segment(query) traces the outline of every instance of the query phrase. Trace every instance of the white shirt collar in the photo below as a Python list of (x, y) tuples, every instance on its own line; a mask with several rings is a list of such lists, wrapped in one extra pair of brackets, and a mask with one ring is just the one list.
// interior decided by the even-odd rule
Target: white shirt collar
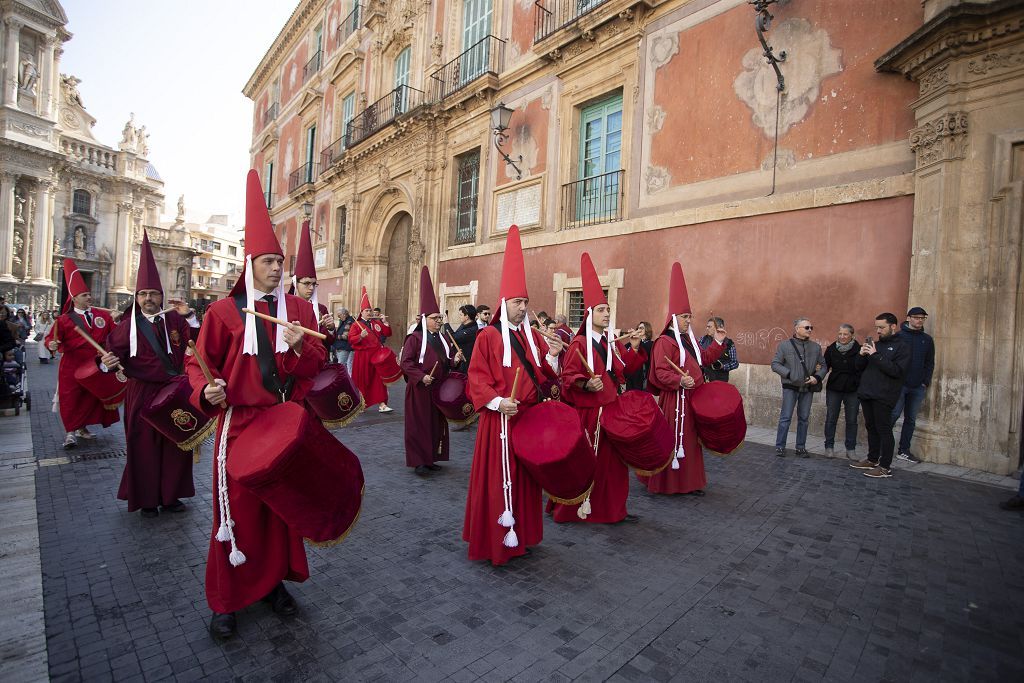
[(76, 307), (74, 307), (74, 310), (77, 314), (82, 315), (86, 314), (86, 313), (91, 311), (91, 307), (87, 309), (79, 309)]
[(158, 320), (162, 319), (162, 317), (159, 313), (151, 316), (147, 314), (143, 313), (144, 317), (151, 323), (155, 323)]
[(597, 333), (592, 327), (589, 331), (589, 338), (595, 341), (600, 342), (604, 335), (603, 333)]
[(263, 298), (269, 295), (272, 296), (276, 296), (274, 292), (264, 292), (259, 290), (254, 287), (253, 289), (254, 299), (255, 301), (259, 301), (265, 299)]

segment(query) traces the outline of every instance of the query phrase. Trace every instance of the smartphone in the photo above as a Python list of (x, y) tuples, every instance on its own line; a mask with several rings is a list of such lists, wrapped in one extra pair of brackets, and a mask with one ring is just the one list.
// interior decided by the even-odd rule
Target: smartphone
[(873, 342), (873, 336), (869, 335), (865, 337), (865, 344), (867, 345), (871, 345), (875, 342)]

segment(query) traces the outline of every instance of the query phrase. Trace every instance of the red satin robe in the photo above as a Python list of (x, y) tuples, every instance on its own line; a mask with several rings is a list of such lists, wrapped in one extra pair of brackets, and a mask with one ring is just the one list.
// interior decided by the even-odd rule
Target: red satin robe
[[(129, 512), (144, 508), (154, 508), (195, 494), (192, 472), (192, 454), (180, 449), (142, 418), (141, 411), (155, 399), (156, 395), (171, 378), (141, 331), (137, 335), (138, 339), (137, 356), (130, 357), (130, 329), (133, 310), (121, 320), (107, 339), (107, 348), (118, 356), (129, 380), (125, 404), (126, 462), (117, 495), (118, 500), (127, 500)], [(164, 319), (171, 344), (170, 362), (173, 367), (182, 373), (191, 329), (184, 317), (173, 311), (165, 314)], [(153, 331), (158, 343), (167, 344), (163, 334)], [(137, 324), (154, 326), (141, 317)]]
[[(449, 460), (449, 433), (447, 420), (435, 405), (431, 397), (431, 388), (422, 383), (423, 378), (433, 370), (434, 383), (444, 380), (456, 365), (452, 359), (441, 357), (433, 346), (428, 343), (424, 355), (423, 364), (418, 363), (423, 332), (418, 329), (406, 337), (400, 357), (400, 362), (406, 381), (405, 408), (404, 413), (406, 462), (408, 467), (425, 466), (435, 462)], [(450, 353), (454, 354), (454, 349), (450, 347)]]
[[(305, 581), (309, 574), (302, 538), (255, 495), (234, 481), (229, 481), (228, 494), (238, 548), (246, 555), (247, 561), (236, 567), (229, 563), (230, 543), (215, 540), (220, 519), (217, 501), (217, 464), (224, 410), (208, 403), (203, 396), (206, 380), (195, 358), (190, 355), (186, 362), (186, 370), (193, 389), (192, 402), (203, 407), (208, 414), (219, 416), (213, 462), (214, 509), (206, 575), (206, 591), (209, 608), (218, 613), (235, 612), (263, 598), (282, 580)], [(213, 375), (226, 381), (227, 403), (233, 407), (227, 445), (227, 459), (244, 458), (248, 454), (232, 450), (233, 440), (268, 408), (280, 402), (280, 396), (264, 388), (256, 355), (242, 354), (244, 323), (232, 297), (214, 302), (208, 309), (197, 341), (198, 350), (208, 364)], [(291, 376), (296, 378), (290, 400), (301, 404), (315, 376), (325, 363), (325, 349), (318, 339), (305, 337), (300, 356), (291, 351), (275, 354), (279, 376), (284, 380)], [(311, 306), (297, 296), (286, 295), (288, 319), (311, 329), (318, 327)], [(266, 327), (272, 345), (277, 334), (274, 323), (256, 320)], [(268, 442), (274, 438), (274, 424), (261, 424), (258, 428), (265, 431)], [(256, 301), (257, 311), (275, 315), (266, 302)]]
[[(584, 521), (578, 515), (579, 504), (570, 506), (549, 501), (548, 508), (556, 522), (616, 523), (624, 519), (627, 513), (626, 503), (629, 491), (629, 468), (618, 456), (610, 441), (601, 436), (598, 440), (597, 463), (593, 488), (590, 495), (591, 513)], [(579, 334), (574, 337), (567, 350), (561, 373), (561, 383), (567, 402), (575, 406), (591, 445), (594, 441), (600, 408), (616, 401), (618, 396), (617, 382), (610, 376), (596, 349), (593, 354), (594, 372), (603, 380), (602, 392), (590, 392), (580, 388), (577, 383), (589, 381), (590, 375), (580, 357), (586, 358), (587, 335)], [(622, 342), (615, 342), (619, 356), (613, 355), (613, 370), (619, 382), (624, 383), (626, 375), (633, 373), (646, 362), (646, 353), (627, 353)]]
[[(75, 329), (75, 325), (68, 314), (61, 314), (43, 342), (47, 344), (54, 340), (59, 341), (58, 352), (63, 354), (59, 363), (57, 388), (60, 414), (66, 433), (95, 424), (107, 427), (119, 421), (119, 414), (116, 408), (112, 410), (105, 409), (100, 401), (79, 384), (74, 375), (79, 367), (87, 363), (95, 364), (99, 361), (97, 351)], [(93, 325), (90, 329), (90, 336), (102, 346), (116, 325), (109, 313), (92, 307)], [(83, 323), (89, 327), (83, 315)]]
[[(387, 388), (370, 359), (382, 346), (379, 334), (391, 337), (391, 327), (377, 320), (369, 321), (360, 319), (349, 328), (349, 342), (353, 350), (353, 367), (352, 378), (364, 399), (367, 407), (382, 403), (387, 403), (388, 397)], [(361, 332), (365, 329), (369, 332), (365, 338), (360, 338)]]
[[(490, 560), (493, 565), (502, 565), (514, 557), (525, 554), (527, 546), (540, 544), (543, 534), (542, 490), (540, 486), (524, 469), (520, 468), (514, 454), (510, 453), (509, 461), (512, 489), (512, 507), (519, 544), (514, 548), (505, 547), (502, 542), (508, 530), (497, 522), (504, 509), (502, 465), (500, 436), (501, 426), (500, 413), (485, 406), (496, 397), (509, 397), (516, 371), (522, 364), (514, 349), (511, 354), (512, 367), (502, 367), (503, 349), (501, 331), (497, 326), (491, 325), (479, 330), (468, 370), (468, 397), (480, 415), (471, 470), (462, 538), (469, 543), (468, 555), (470, 560)], [(537, 391), (526, 372), (522, 369), (516, 394), (520, 401), (518, 414), (508, 421), (510, 431), (519, 417), (538, 402)], [(534, 363), (528, 344), (523, 342), (527, 358), (541, 382), (545, 377), (556, 380), (556, 374), (544, 359), (548, 347), (540, 334), (527, 325), (526, 329), (533, 335), (541, 362), (540, 368)]]
[[(318, 331), (326, 336), (326, 339), (322, 342), (326, 349), (329, 357), (331, 347), (332, 347), (336, 339), (335, 333), (331, 331), (324, 325), (318, 325)], [(323, 316), (329, 313), (329, 309), (323, 304), (319, 304), (319, 314), (317, 318), (318, 322)]]
[[(654, 342), (649, 384), (660, 391), (658, 402), (675, 435), (679, 431), (676, 422), (676, 405), (680, 387), (680, 374), (668, 364), (666, 356), (689, 373), (695, 381), (695, 388), (705, 383), (700, 365), (709, 365), (720, 357), (724, 347), (715, 340), (707, 349), (695, 349), (702, 356), (699, 360), (686, 350), (684, 363), (680, 363), (677, 343), (671, 335), (663, 334)], [(679, 460), (680, 469), (672, 469), (671, 465), (655, 475), (648, 477), (637, 475), (651, 493), (673, 494), (688, 493), (706, 488), (707, 482), (702, 449), (698, 441), (690, 399), (691, 390), (684, 390), (684, 434), (683, 438), (684, 458)]]

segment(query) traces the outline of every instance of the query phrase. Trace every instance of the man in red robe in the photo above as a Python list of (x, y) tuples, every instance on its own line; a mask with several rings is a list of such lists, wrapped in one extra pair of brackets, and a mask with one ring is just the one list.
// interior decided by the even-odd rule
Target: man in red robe
[(556, 522), (616, 523), (622, 521), (635, 521), (637, 517), (626, 514), (630, 480), (628, 467), (620, 458), (609, 440), (600, 437), (599, 415), (602, 407), (614, 402), (622, 390), (626, 376), (641, 368), (648, 355), (639, 349), (641, 333), (634, 331), (628, 343), (639, 352), (626, 353), (626, 346), (613, 339), (609, 327), (611, 311), (589, 254), (584, 252), (581, 258), (581, 270), (586, 317), (582, 326), (569, 345), (561, 372), (561, 383), (567, 402), (575, 407), (591, 444), (597, 443), (597, 460), (593, 487), (588, 498), (579, 504), (571, 505), (549, 502), (549, 510)]
[(106, 406), (78, 382), (74, 372), (85, 365), (98, 363), (98, 351), (75, 328), (85, 331), (94, 340), (102, 345), (114, 327), (115, 319), (105, 310), (92, 308), (92, 295), (74, 261), (67, 257), (64, 261), (64, 273), (69, 295), (62, 314), (58, 317), (45, 340), (48, 350), (62, 354), (59, 366), (57, 394), (61, 418), (66, 431), (64, 449), (75, 447), (79, 438), (92, 440), (96, 436), (87, 429), (87, 425), (100, 424), (105, 428), (119, 421), (117, 406)]
[(318, 282), (311, 239), (309, 220), (305, 220), (302, 225), (292, 280), (292, 290), (289, 294), (295, 294), (311, 304), (315, 316), (319, 322), (319, 331), (327, 338), (322, 342), (329, 354), (331, 348), (335, 342), (336, 324), (327, 307), (319, 302), (318, 293)]
[(422, 266), (420, 282), (420, 323), (405, 339), (400, 359), (400, 364), (406, 379), (405, 412), (405, 446), (407, 466), (415, 468), (415, 474), (422, 476), (441, 469), (435, 462), (449, 460), (449, 435), (447, 419), (436, 406), (431, 396), (431, 386), (436, 382), (442, 382), (463, 359), (461, 351), (456, 352), (440, 334), (443, 317), (440, 312), (427, 266)]
[(387, 405), (388, 397), (387, 387), (372, 361), (373, 354), (382, 348), (381, 336), (390, 337), (392, 332), (385, 315), (378, 319), (373, 316), (373, 310), (365, 286), (361, 292), (360, 314), (359, 319), (349, 328), (349, 342), (353, 350), (353, 367), (352, 378), (363, 397), (367, 407), (379, 403), (379, 412), (385, 413), (393, 410)]
[(140, 510), (143, 517), (157, 517), (160, 508), (167, 512), (183, 512), (186, 508), (180, 498), (195, 496), (192, 472), (192, 457), (163, 435), (141, 416), (142, 409), (152, 403), (159, 392), (172, 378), (183, 374), (185, 354), (193, 327), (199, 328), (194, 314), (183, 302), (176, 302), (177, 308), (163, 313), (163, 290), (148, 238), (144, 231), (136, 283), (135, 302), (128, 313), (107, 337), (107, 345), (110, 355), (101, 361), (110, 368), (112, 360), (122, 367), (129, 380), (125, 404), (126, 462), (117, 497), (128, 502), (128, 512)]
[[(197, 353), (206, 361), (215, 380), (209, 384), (195, 357), (190, 354), (185, 365), (193, 390), (192, 402), (218, 418), (215, 453), (219, 453), (226, 421), (228, 425), (226, 459), (247, 457), (247, 453), (235, 451), (231, 445), (238, 435), (257, 421), (266, 409), (286, 400), (301, 402), (327, 357), (322, 343), (305, 339), (298, 325), (315, 330), (317, 322), (308, 303), (286, 293), (283, 284), (283, 253), (271, 225), (257, 172), (251, 169), (247, 181), (245, 240), (246, 260), (242, 276), (228, 297), (213, 303), (206, 312), (197, 343)], [(206, 574), (207, 601), (213, 612), (209, 631), (216, 638), (229, 638), (237, 632), (234, 613), (261, 599), (270, 603), (274, 611), (283, 615), (295, 614), (296, 604), (284, 587), (283, 580), (304, 581), (310, 576), (302, 539), (253, 492), (226, 477), (222, 488), (218, 458), (214, 459), (214, 485), (216, 498)], [(288, 326), (275, 325), (242, 313), (243, 306), (290, 322)], [(274, 424), (258, 424), (268, 441), (275, 438)]]
[[(546, 340), (525, 321), (529, 299), (526, 284), (524, 263), (518, 227), (512, 226), (509, 231), (503, 265), (498, 319), (479, 331), (469, 367), (467, 394), (480, 416), (471, 470), (462, 538), (469, 543), (469, 560), (490, 560), (493, 565), (503, 565), (512, 558), (526, 553), (528, 546), (540, 543), (543, 533), (542, 491), (539, 485), (518, 463), (514, 455), (503, 447), (503, 435), (517, 418), (545, 397), (539, 393), (545, 381), (557, 382), (558, 353), (564, 348), (560, 340)], [(511, 396), (517, 370), (521, 373), (515, 396)]]
[(705, 349), (701, 348), (691, 328), (692, 311), (681, 266), (677, 261), (672, 267), (669, 296), (669, 313), (663, 333), (653, 344), (649, 384), (660, 391), (658, 402), (676, 436), (676, 454), (671, 466), (652, 476), (638, 476), (651, 493), (703, 495), (707, 482), (704, 466), (702, 449), (698, 441), (690, 399), (690, 392), (705, 382), (700, 365), (708, 365), (721, 356), (726, 332), (724, 328), (718, 329), (713, 342)]

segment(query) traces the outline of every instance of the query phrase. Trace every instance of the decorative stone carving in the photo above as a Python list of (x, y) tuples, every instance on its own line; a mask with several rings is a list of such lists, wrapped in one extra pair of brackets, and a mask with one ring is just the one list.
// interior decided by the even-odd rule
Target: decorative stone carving
[[(1004, 50), (991, 52), (979, 57), (969, 60), (967, 67), (967, 72), (978, 75), (986, 75), (991, 71), (1000, 71), (1024, 65), (1024, 49), (1020, 48), (1015, 49), (1011, 48)], [(922, 92), (923, 90), (923, 79), (922, 81)]]
[(19, 65), (18, 80), (19, 89), (24, 93), (32, 95), (36, 95), (36, 84), (40, 74), (33, 58), (32, 54), (24, 54)]
[(920, 80), (920, 92), (921, 96), (929, 94), (938, 89), (949, 84), (949, 64), (945, 63), (925, 74)]
[(918, 168), (937, 162), (964, 158), (966, 150), (968, 127), (967, 112), (951, 112), (912, 130), (909, 138), (911, 150), (916, 154)]
[(655, 36), (652, 40), (650, 53), (651, 59), (651, 64), (655, 70), (667, 64), (679, 51), (679, 33), (672, 32)]
[(665, 109), (658, 105), (654, 105), (647, 111), (646, 123), (649, 130), (648, 133), (653, 134), (659, 132), (663, 125), (666, 115)]
[(443, 42), (440, 34), (434, 34), (430, 47), (434, 62), (440, 62), (441, 60), (444, 43)]
[(646, 170), (644, 176), (646, 188), (648, 194), (655, 194), (665, 189), (669, 186), (672, 177), (666, 168), (655, 166), (649, 166)]
[(69, 105), (84, 108), (84, 104), (77, 86), (82, 81), (75, 76), (65, 75), (61, 74), (61, 88), (65, 103)]

